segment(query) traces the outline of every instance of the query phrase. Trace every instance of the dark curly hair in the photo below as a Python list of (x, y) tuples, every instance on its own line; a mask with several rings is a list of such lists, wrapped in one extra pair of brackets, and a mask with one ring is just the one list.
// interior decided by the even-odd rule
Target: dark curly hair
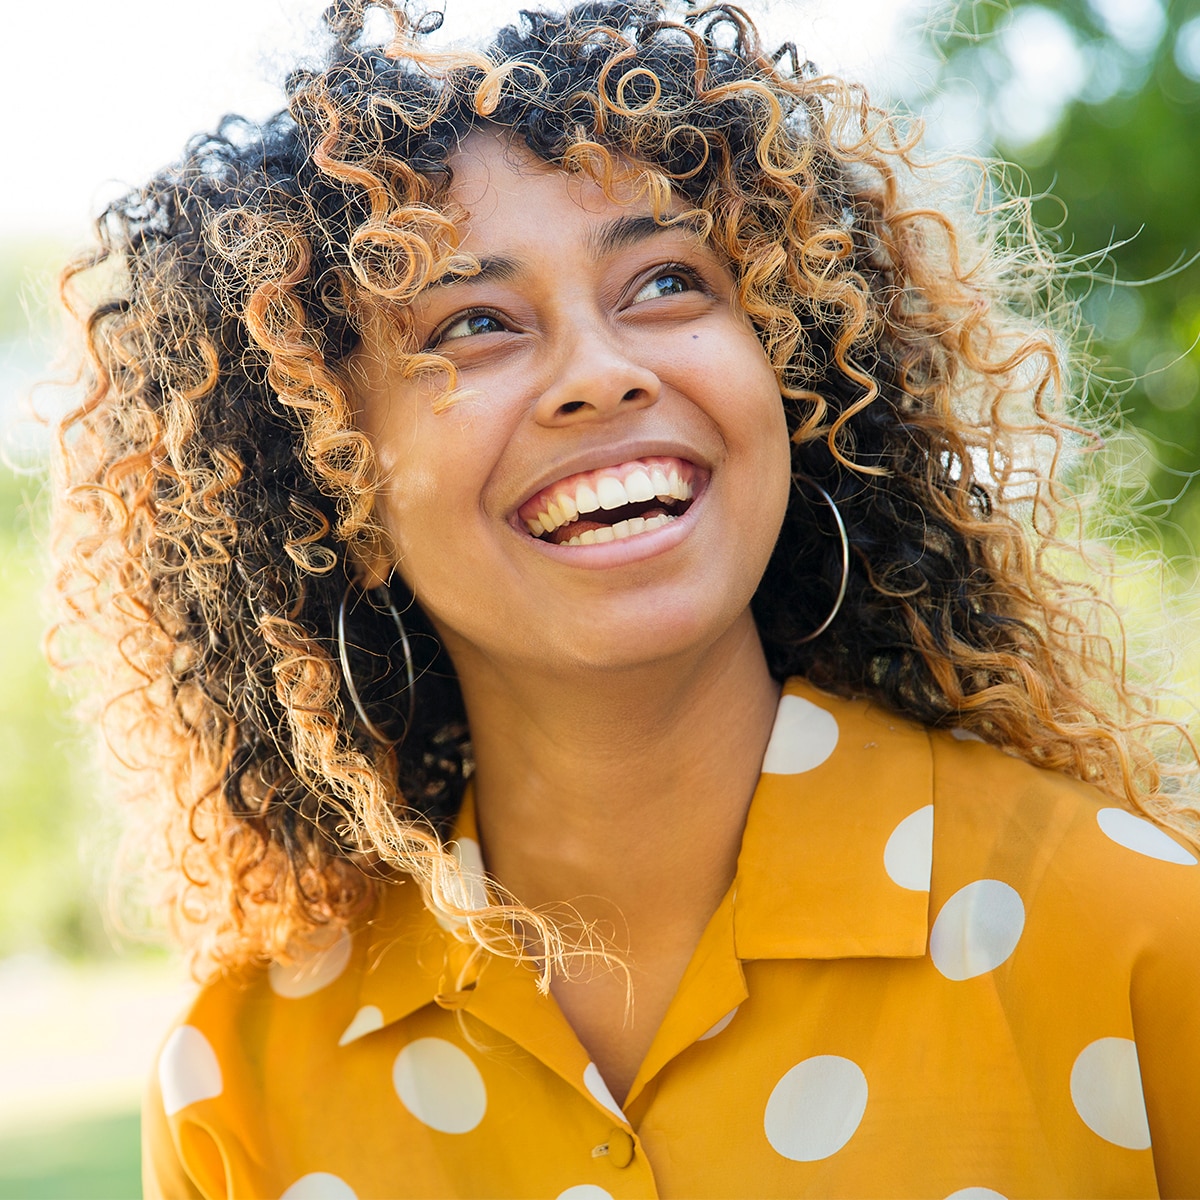
[[(560, 169), (588, 174), (607, 189), (631, 165), (658, 213), (681, 198), (733, 269), (738, 296), (775, 370), (792, 437), (795, 476), (824, 487), (843, 513), (853, 555), (847, 597), (828, 632), (807, 640), (829, 610), (840, 574), (840, 547), (814, 487), (794, 486), (782, 534), (752, 605), (772, 672), (875, 700), (928, 725), (959, 724), (1036, 763), (1088, 780), (1141, 811), (1190, 832), (1191, 804), (1167, 788), (1143, 727), (1151, 709), (1124, 682), (1119, 654), (1093, 617), (1100, 602), (1051, 568), (1063, 498), (1054, 477), (1063, 448), (1086, 437), (1066, 417), (1063, 341), (1036, 302), (1051, 278), (1014, 202), (973, 213), (914, 161), (915, 135), (849, 85), (800, 62), (792, 45), (767, 54), (746, 14), (724, 2), (674, 17), (661, 0), (593, 0), (562, 14), (528, 10), (482, 53), (433, 51), (422, 38), (438, 21), (382, 0), (396, 31), (386, 48), (364, 42), (365, 3), (342, 0), (326, 13), (334, 39), (326, 65), (288, 78), (288, 108), (260, 127), (233, 116), (190, 142), (182, 159), (103, 212), (97, 250), (65, 271), (65, 291), (85, 330), (87, 395), (61, 425), (56, 530), (61, 618), (54, 637), (92, 636), (100, 671), (90, 687), (129, 794), (149, 804), (147, 852), (167, 873), (169, 902), (199, 961), (222, 967), (285, 953), (290, 938), (363, 910), (381, 877), (413, 875), (435, 909), (466, 916), (464, 886), (440, 840), (458, 805), (471, 751), (455, 673), (416, 603), (406, 614), (421, 685), (410, 723), (396, 687), (404, 672), (390, 615), (371, 603), (352, 604), (351, 668), (372, 723), (401, 741), (383, 745), (356, 716), (335, 648), (336, 616), (360, 558), (380, 547), (372, 446), (355, 424), (347, 360), (372, 305), (395, 317), (400, 370), (440, 373), (453, 403), (453, 365), (405, 341), (405, 305), (461, 260), (454, 216), (446, 207), (451, 155), (471, 130), (494, 129)], [(470, 914), (468, 934), (502, 952), (510, 905)], [(550, 954), (571, 950), (539, 916)]]

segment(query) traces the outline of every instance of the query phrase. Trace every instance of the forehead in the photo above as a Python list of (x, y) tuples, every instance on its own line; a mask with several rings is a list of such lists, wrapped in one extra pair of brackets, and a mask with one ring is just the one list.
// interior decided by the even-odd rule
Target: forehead
[[(470, 250), (482, 242), (493, 243), (510, 235), (536, 233), (547, 237), (582, 230), (623, 215), (651, 215), (653, 208), (643, 183), (643, 172), (628, 160), (617, 158), (608, 191), (585, 172), (570, 172), (543, 161), (525, 147), (496, 133), (478, 132), (467, 137), (448, 161), (453, 180), (447, 198), (466, 215), (457, 222), (464, 236), (462, 248)], [(673, 214), (683, 207), (671, 201), (662, 215)]]

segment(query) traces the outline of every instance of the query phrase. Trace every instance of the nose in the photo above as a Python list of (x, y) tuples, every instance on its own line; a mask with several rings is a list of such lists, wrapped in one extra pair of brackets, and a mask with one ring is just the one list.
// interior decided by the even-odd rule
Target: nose
[(563, 342), (551, 380), (537, 401), (535, 416), (542, 424), (559, 425), (606, 418), (621, 412), (649, 406), (657, 401), (661, 388), (660, 380), (653, 370), (637, 361), (599, 321), (583, 321)]

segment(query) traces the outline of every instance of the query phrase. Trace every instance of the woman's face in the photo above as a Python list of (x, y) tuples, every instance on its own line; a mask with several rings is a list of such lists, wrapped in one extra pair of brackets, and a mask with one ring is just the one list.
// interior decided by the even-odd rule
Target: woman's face
[[(790, 480), (789, 443), (777, 383), (756, 335), (733, 297), (733, 278), (721, 256), (685, 227), (657, 227), (646, 202), (619, 203), (586, 178), (568, 176), (492, 135), (476, 134), (452, 158), (452, 200), (467, 210), (462, 249), (479, 257), (481, 272), (426, 288), (412, 307), (417, 341), (454, 362), (467, 397), (435, 413), (444, 380), (407, 379), (398, 367), (393, 327), (373, 317), (353, 361), (361, 423), (376, 447), (381, 483), (377, 509), (396, 547), (395, 565), (439, 630), (463, 678), (475, 661), (526, 669), (617, 668), (659, 661), (746, 631), (750, 604), (783, 520)], [(377, 580), (394, 564), (379, 562), (367, 570)]]

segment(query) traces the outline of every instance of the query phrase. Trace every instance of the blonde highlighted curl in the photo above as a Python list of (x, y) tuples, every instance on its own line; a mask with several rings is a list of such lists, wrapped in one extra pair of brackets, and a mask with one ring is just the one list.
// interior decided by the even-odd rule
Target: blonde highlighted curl
[(939, 175), (917, 164), (915, 135), (843, 80), (819, 74), (789, 46), (769, 55), (747, 15), (727, 3), (678, 14), (654, 0), (584, 3), (564, 14), (528, 12), (481, 54), (432, 50), (423, 39), (437, 18), (413, 18), (397, 0), (381, 0), (396, 32), (384, 48), (363, 43), (364, 3), (336, 3), (326, 15), (335, 42), (326, 66), (288, 79), (288, 109), (261, 128), (233, 118), (191, 142), (182, 160), (102, 214), (97, 251), (66, 270), (63, 290), (85, 333), (87, 395), (60, 427), (55, 548), (62, 612), (51, 643), (98, 666), (87, 688), (129, 799), (141, 803), (146, 865), (162, 870), (168, 907), (201, 973), (294, 954), (309, 935), (367, 912), (381, 881), (407, 877), (478, 946), (511, 956), (536, 943), (546, 971), (587, 947), (562, 924), (498, 894), (480, 910), (445, 843), (470, 765), (469, 733), (452, 668), (416, 602), (405, 613), (421, 674), (413, 722), (397, 745), (381, 745), (356, 717), (333, 640), (339, 604), (350, 585), (351, 665), (371, 723), (399, 738), (396, 680), (404, 675), (390, 616), (353, 589), (354, 565), (380, 547), (372, 447), (355, 425), (347, 362), (369, 309), (394, 318), (397, 369), (443, 376), (445, 405), (455, 400), (451, 364), (408, 341), (405, 308), (432, 280), (470, 268), (447, 197), (450, 156), (469, 131), (492, 129), (556, 166), (626, 190), (631, 176), (658, 216), (677, 200), (732, 266), (740, 299), (776, 372), (792, 435), (795, 472), (835, 497), (849, 533), (853, 561), (846, 602), (829, 631), (811, 643), (840, 582), (840, 550), (814, 489), (799, 486), (753, 608), (773, 672), (875, 700), (928, 726), (960, 725), (1036, 764), (1088, 781), (1127, 806), (1196, 838), (1191, 767), (1155, 756), (1153, 706), (1124, 681), (1122, 651), (1096, 593), (1055, 573), (1071, 556), (1072, 501), (1058, 480), (1064, 458), (1086, 451), (1089, 435), (1068, 417), (1068, 360), (1045, 299), (1052, 277), (1021, 215), (986, 176), (973, 208), (943, 190), (967, 168)]

